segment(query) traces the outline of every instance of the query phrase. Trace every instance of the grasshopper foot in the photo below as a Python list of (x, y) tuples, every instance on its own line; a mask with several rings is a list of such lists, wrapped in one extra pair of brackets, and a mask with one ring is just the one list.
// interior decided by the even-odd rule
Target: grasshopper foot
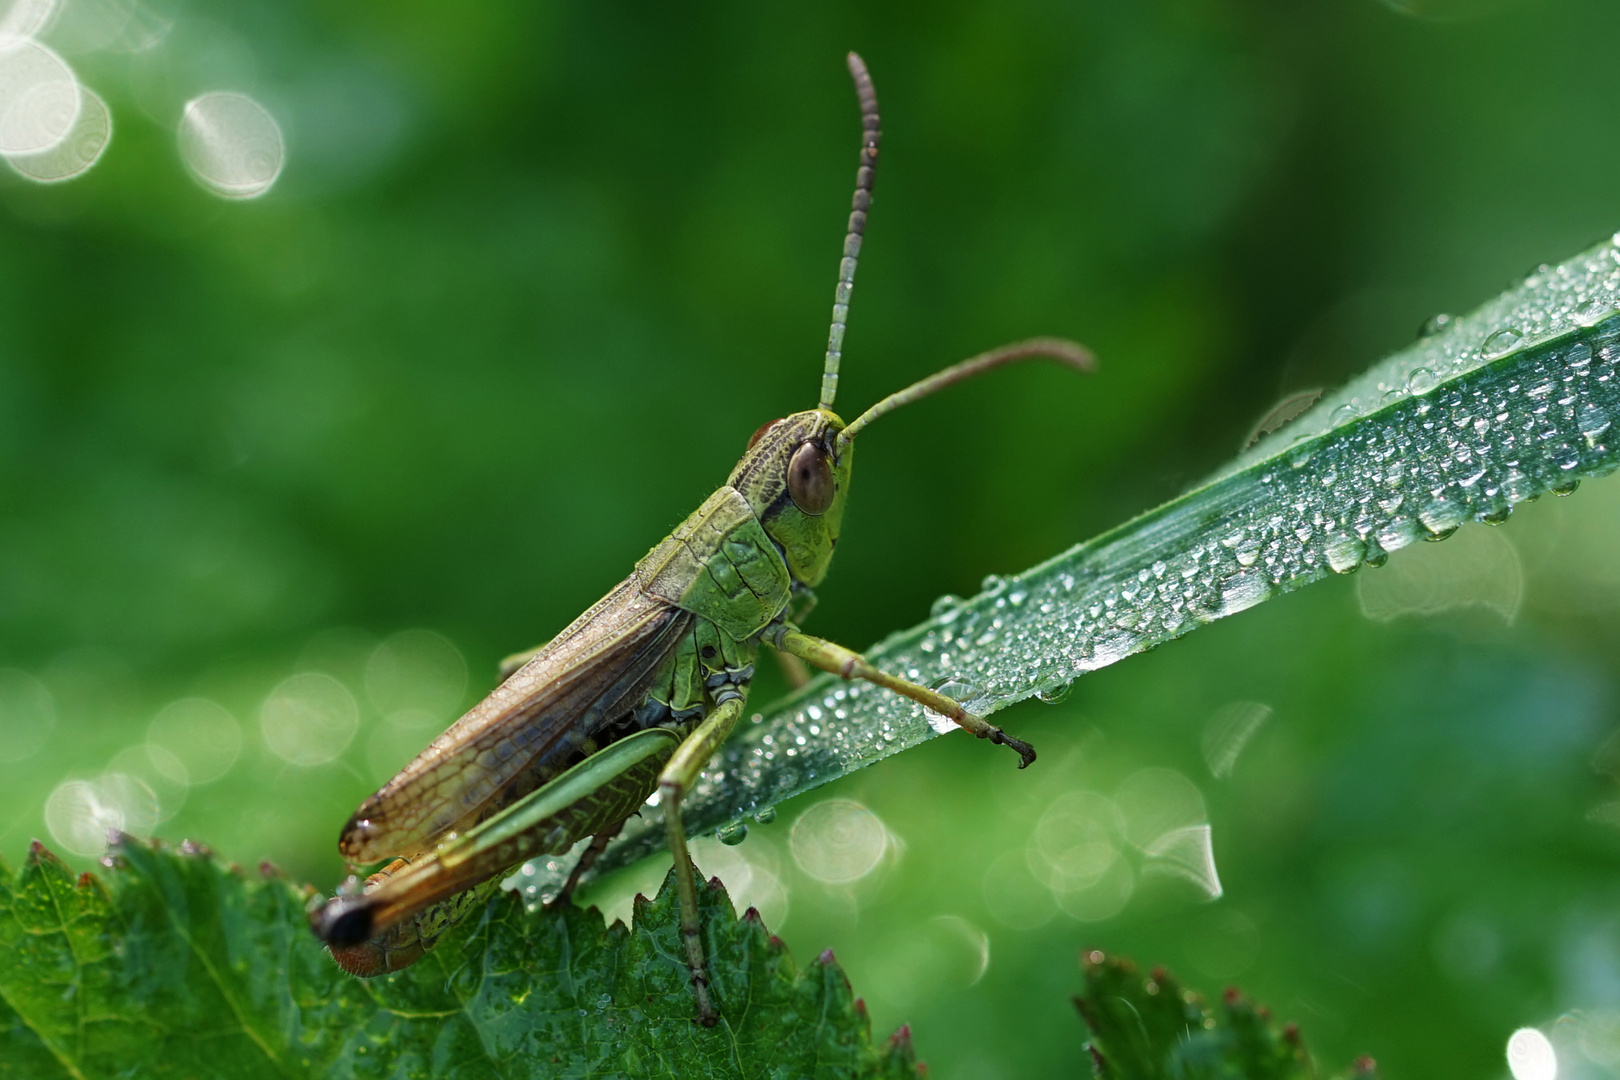
[(1026, 768), (1036, 760), (1036, 752), (1030, 744), (1008, 735), (998, 727), (988, 726), (988, 729), (980, 737), (988, 737), (993, 743), (1007, 746), (1015, 750), (1020, 756), (1019, 769)]
[(718, 1022), (719, 1016), (707, 998), (700, 1005), (699, 1012), (695, 1019), (697, 1024), (706, 1028), (713, 1028)]

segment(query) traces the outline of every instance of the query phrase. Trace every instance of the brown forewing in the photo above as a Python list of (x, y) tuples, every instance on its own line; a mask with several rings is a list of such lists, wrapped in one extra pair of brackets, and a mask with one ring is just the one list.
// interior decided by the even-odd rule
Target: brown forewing
[(553, 762), (558, 771), (578, 756), (580, 745), (640, 703), (663, 662), (673, 653), (695, 616), (644, 594), (632, 576), (592, 607), (457, 722), (357, 809), (340, 834), (339, 850), (351, 863), (368, 864), (390, 856), (414, 857), (428, 851), (451, 829), (469, 825), (527, 792), (507, 790), (518, 784), (535, 787)]

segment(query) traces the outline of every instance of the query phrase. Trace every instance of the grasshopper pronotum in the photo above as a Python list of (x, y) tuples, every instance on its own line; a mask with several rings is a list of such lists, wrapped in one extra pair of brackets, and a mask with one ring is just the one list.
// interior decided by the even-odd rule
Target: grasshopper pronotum
[(870, 201), (880, 139), (876, 94), (863, 61), (853, 52), (847, 57), (862, 111), (863, 137), (855, 193), (841, 261), (818, 406), (760, 426), (726, 483), (637, 564), (631, 575), (544, 647), (508, 660), (499, 686), (359, 807), (340, 833), (339, 850), (353, 866), (395, 860), (364, 883), (311, 912), (312, 925), (344, 969), (363, 977), (400, 969), (414, 961), (518, 863), (538, 855), (564, 854), (585, 837), (594, 838), (555, 902), (565, 902), (585, 869), (644, 801), (658, 791), (675, 868), (683, 935), (700, 1024), (717, 1019), (699, 933), (695, 880), (680, 817), (681, 800), (741, 716), (761, 645), (848, 679), (864, 679), (919, 702), (978, 736), (1017, 750), (1022, 768), (1035, 760), (1034, 750), (942, 694), (880, 671), (848, 648), (802, 633), (795, 624), (808, 611), (837, 543), (851, 472), (853, 440), (864, 427), (891, 410), (1002, 364), (1033, 357), (1052, 357), (1085, 372), (1094, 367), (1090, 352), (1070, 341), (1044, 338), (1008, 345), (965, 360), (882, 400), (848, 425), (832, 412), (850, 295)]

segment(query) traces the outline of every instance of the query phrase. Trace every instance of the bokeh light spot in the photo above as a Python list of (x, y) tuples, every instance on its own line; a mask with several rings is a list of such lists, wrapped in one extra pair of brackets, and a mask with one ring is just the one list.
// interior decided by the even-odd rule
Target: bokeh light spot
[(1124, 909), (1134, 892), (1135, 876), (1128, 862), (1123, 857), (1116, 857), (1100, 878), (1085, 888), (1053, 890), (1059, 909), (1074, 920), (1085, 922), (1103, 921), (1114, 916)]
[(1514, 1080), (1555, 1080), (1558, 1072), (1558, 1063), (1555, 1051), (1548, 1037), (1536, 1028), (1521, 1028), (1513, 1033), (1507, 1042), (1506, 1055), (1509, 1068)]
[(1462, 529), (1442, 543), (1414, 545), (1398, 554), (1376, 574), (1362, 574), (1357, 581), (1358, 600), (1366, 617), (1387, 622), (1404, 616), (1430, 616), (1465, 607), (1483, 607), (1511, 624), (1523, 600), (1524, 573), (1518, 551), (1507, 534), (1495, 529), (1471, 527)]
[(1205, 975), (1215, 979), (1228, 980), (1240, 975), (1252, 965), (1261, 949), (1261, 935), (1253, 921), (1239, 911), (1218, 905), (1208, 909), (1206, 917), (1189, 920), (1189, 926), (1184, 938), (1184, 952), (1195, 967)]
[(0, 2), (0, 41), (17, 38), (27, 38), (39, 32), (51, 17), (57, 6), (57, 0), (10, 0), (9, 4)]
[(277, 686), (266, 699), (261, 709), (261, 728), (266, 744), (275, 755), (294, 765), (311, 766), (333, 761), (348, 745), (358, 727), (358, 706), (348, 688), (335, 678), (321, 673), (307, 672), (289, 677)]
[(1083, 890), (1100, 881), (1119, 858), (1116, 841), (1124, 825), (1119, 811), (1109, 799), (1094, 792), (1079, 791), (1066, 793), (1053, 801), (1037, 823), (1029, 849), (1028, 867), (1041, 882), (1054, 891)]
[(1225, 706), (1210, 719), (1205, 728), (1201, 744), (1204, 758), (1213, 777), (1224, 780), (1230, 776), (1238, 758), (1251, 740), (1273, 713), (1269, 706), (1254, 701), (1238, 701)]
[(205, 698), (186, 698), (171, 703), (163, 708), (149, 726), (147, 734), (148, 743), (177, 759), (184, 769), (191, 784), (205, 784), (223, 777), (237, 761), (242, 745), (242, 735), (238, 721), (222, 706)]
[(112, 128), (111, 115), (104, 101), (87, 88), (80, 88), (81, 97), (78, 115), (67, 135), (53, 147), (36, 153), (8, 155), (6, 159), (16, 172), (28, 179), (43, 183), (63, 182), (80, 176), (97, 163), (110, 142)]
[(781, 881), (775, 848), (758, 843), (748, 848), (726, 845), (709, 836), (692, 841), (690, 848), (692, 858), (705, 877), (718, 877), (723, 881), (734, 906), (740, 912), (754, 907), (768, 929), (776, 933), (787, 920), (789, 912), (788, 892)]
[(282, 172), (285, 154), (281, 132), (271, 114), (249, 96), (231, 92), (212, 92), (188, 101), (180, 121), (178, 137), (181, 157), (198, 181), (213, 192), (229, 198), (254, 198), (267, 192)]
[(795, 822), (790, 833), (790, 847), (795, 860), (802, 871), (820, 881), (831, 884), (841, 884), (858, 880), (876, 868), (889, 844), (888, 831), (880, 819), (860, 803), (847, 799), (828, 799), (809, 808)]
[(1611, 1068), (1620, 1066), (1620, 1012), (1606, 1009), (1591, 1010), (1582, 1018), (1578, 1033), (1578, 1043), (1583, 1054), (1597, 1064)]
[(1126, 779), (1115, 792), (1115, 801), (1125, 818), (1124, 836), (1134, 845), (1144, 850), (1173, 830), (1203, 823), (1206, 819), (1204, 799), (1196, 786), (1182, 774), (1172, 769), (1154, 767), (1140, 770)]
[(461, 653), (447, 638), (428, 630), (416, 629), (394, 634), (372, 651), (365, 666), (364, 683), (368, 700), (379, 713), (392, 714), (408, 709), (446, 717), (439, 728), (448, 727), (448, 715), (461, 704), (467, 685), (467, 666)]
[(98, 856), (106, 850), (110, 831), (116, 830), (139, 836), (148, 835), (158, 819), (158, 801), (151, 789), (137, 779), (121, 773), (109, 773), (94, 781), (70, 780), (58, 785), (47, 798), (44, 813), (46, 825), (58, 845), (69, 852), (88, 857)]
[[(48, 36), (52, 43), (70, 55), (100, 50), (129, 53), (140, 52), (159, 44), (175, 25), (170, 13), (180, 6), (172, 0), (155, 0), (154, 4), (139, 0), (70, 0), (50, 23)], [(32, 0), (37, 6), (42, 0)]]
[(366, 760), (372, 778), (380, 784), (390, 778), (420, 753), (448, 726), (442, 718), (424, 710), (404, 709), (390, 714), (381, 722), (372, 727), (366, 741)]
[(1521, 2), (1521, 0), (1382, 0), (1384, 6), (1399, 14), (1430, 22), (1455, 22), (1480, 18)]
[(1215, 863), (1210, 826), (1205, 823), (1171, 830), (1161, 835), (1144, 849), (1148, 859), (1145, 870), (1179, 878), (1188, 882), (1201, 892), (1206, 899), (1218, 899), (1223, 892)]
[(942, 915), (905, 928), (885, 938), (880, 959), (863, 975), (861, 986), (870, 986), (872, 996), (890, 1007), (909, 1007), (972, 987), (982, 978), (990, 963), (990, 941), (984, 931), (962, 916)]
[(1057, 909), (1051, 891), (1034, 876), (1022, 851), (1005, 852), (992, 862), (983, 877), (981, 888), (986, 907), (996, 921), (1013, 930), (1033, 930), (1050, 921)]
[(0, 669), (0, 762), (18, 762), (33, 756), (46, 744), (56, 720), (55, 704), (51, 694), (44, 684), (25, 672), (14, 669)]
[(63, 141), (73, 128), (80, 112), (81, 94), (78, 82), (69, 66), (51, 50), (30, 39), (0, 41), (0, 154), (35, 154), (48, 150)]
[(125, 748), (110, 761), (107, 768), (108, 774), (124, 774), (140, 782), (152, 791), (157, 801), (156, 821), (166, 821), (174, 817), (185, 803), (189, 788), (189, 774), (180, 759), (162, 747), (151, 743), (141, 743)]

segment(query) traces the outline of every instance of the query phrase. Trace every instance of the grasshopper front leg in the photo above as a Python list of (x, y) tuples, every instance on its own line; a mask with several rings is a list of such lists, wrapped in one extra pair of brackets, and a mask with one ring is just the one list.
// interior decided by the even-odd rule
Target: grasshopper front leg
[(833, 642), (805, 634), (784, 624), (768, 639), (781, 652), (801, 658), (813, 666), (848, 679), (863, 679), (907, 697), (944, 716), (980, 738), (1011, 747), (1021, 756), (1020, 769), (1035, 761), (1036, 753), (1028, 743), (1008, 735), (1000, 728), (967, 710), (958, 702), (938, 692), (886, 673), (875, 667), (858, 654)]
[(680, 806), (683, 795), (694, 786), (702, 770), (735, 726), (744, 709), (746, 689), (727, 684), (718, 691), (719, 700), (713, 712), (677, 747), (659, 777), (660, 804), (664, 814), (669, 844), (673, 857), (680, 913), (680, 926), (698, 1009), (698, 1023), (711, 1027), (719, 1020), (709, 990), (709, 975), (701, 935), (694, 870), (680, 818)]

